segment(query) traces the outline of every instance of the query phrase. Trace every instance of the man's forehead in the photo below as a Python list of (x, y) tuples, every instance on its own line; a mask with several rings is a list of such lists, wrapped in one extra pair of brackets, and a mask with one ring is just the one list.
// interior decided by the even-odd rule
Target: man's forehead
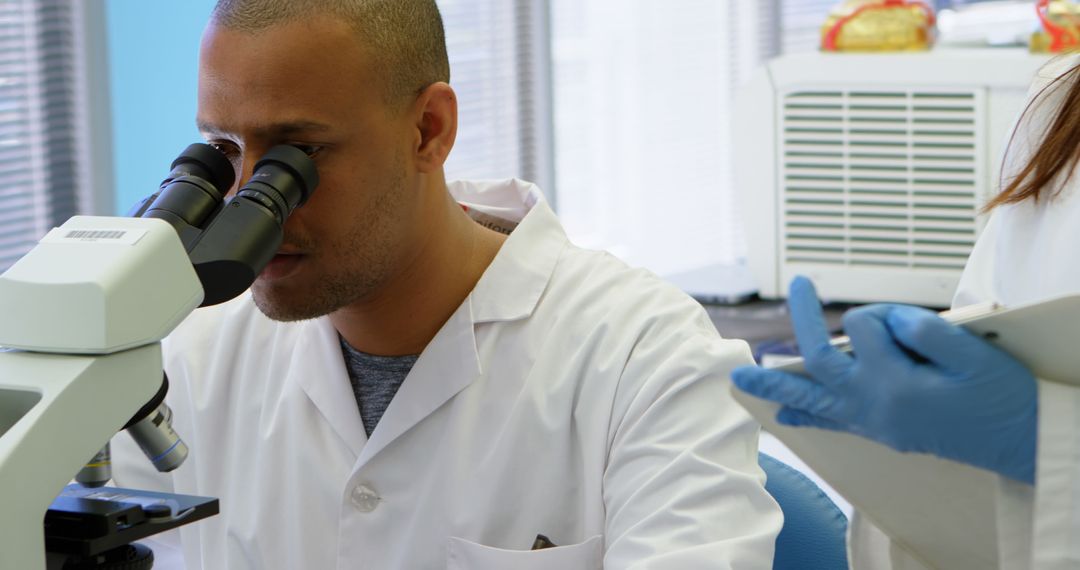
[(253, 32), (230, 29), (211, 24), (204, 33), (199, 56), (199, 89), (220, 95), (240, 92), (245, 98), (256, 90), (283, 90), (294, 91), (306, 85), (314, 89), (324, 86), (335, 88), (356, 88), (360, 82), (369, 84), (375, 70), (370, 52), (362, 46), (353, 33), (341, 30), (313, 26), (320, 22), (296, 22), (279, 24)]
[[(321, 34), (297, 33), (307, 29), (290, 25), (280, 25), (254, 33), (212, 27), (204, 38), (199, 65), (197, 126), (204, 134), (225, 133), (263, 134), (278, 137), (301, 133), (315, 133), (337, 129), (338, 125), (355, 123), (362, 108), (382, 100), (383, 91), (372, 79), (366, 60), (356, 49), (351, 35), (345, 47)], [(283, 43), (283, 35), (290, 41)]]
[(235, 29), (211, 21), (204, 30), (200, 44), (200, 63), (210, 62), (248, 66), (253, 62), (269, 63), (290, 60), (303, 64), (324, 63), (334, 62), (351, 66), (363, 66), (371, 51), (351, 26), (341, 20), (327, 17), (319, 17), (276, 23), (255, 30)]

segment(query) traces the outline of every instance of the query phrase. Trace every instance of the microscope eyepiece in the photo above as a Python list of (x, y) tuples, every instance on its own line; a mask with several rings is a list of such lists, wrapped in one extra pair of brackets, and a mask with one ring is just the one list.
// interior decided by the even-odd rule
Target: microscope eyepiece
[(190, 145), (172, 162), (170, 175), (166, 180), (177, 178), (185, 175), (194, 176), (206, 180), (217, 189), (227, 191), (235, 183), (235, 172), (233, 166), (226, 156), (216, 148), (210, 145), (202, 143), (195, 143)]
[(188, 251), (191, 260), (204, 289), (203, 307), (230, 300), (248, 289), (277, 252), (283, 239), (285, 222), (295, 209), (307, 200), (319, 182), (314, 162), (304, 152), (290, 145), (280, 145), (272, 148), (256, 164), (251, 176), (235, 195), (226, 201), (220, 212)]
[(279, 145), (270, 149), (256, 164), (251, 177), (245, 185), (238, 191), (237, 196), (252, 200), (266, 207), (280, 224), (298, 207), (304, 203), (318, 184), (319, 178), (313, 161), (302, 151), (292, 145)]
[(188, 146), (172, 164), (171, 171), (149, 203), (133, 214), (137, 216), (163, 219), (175, 228), (185, 246), (190, 245), (220, 210), (225, 194), (232, 186), (235, 180), (235, 173), (232, 165), (222, 152), (207, 144), (196, 143)]

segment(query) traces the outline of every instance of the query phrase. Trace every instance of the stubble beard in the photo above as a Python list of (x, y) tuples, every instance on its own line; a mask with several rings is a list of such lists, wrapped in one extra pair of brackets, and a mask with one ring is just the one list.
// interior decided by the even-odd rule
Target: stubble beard
[(387, 280), (398, 254), (394, 232), (403, 222), (399, 205), (404, 198), (405, 182), (403, 177), (391, 183), (387, 189), (372, 205), (368, 213), (357, 217), (349, 233), (333, 244), (317, 244), (322, 257), (329, 257), (337, 259), (305, 259), (304, 264), (318, 263), (321, 267), (300, 267), (302, 274), (285, 279), (283, 284), (267, 283), (258, 278), (252, 287), (252, 297), (257, 308), (269, 318), (276, 321), (289, 322), (319, 318), (375, 294)]

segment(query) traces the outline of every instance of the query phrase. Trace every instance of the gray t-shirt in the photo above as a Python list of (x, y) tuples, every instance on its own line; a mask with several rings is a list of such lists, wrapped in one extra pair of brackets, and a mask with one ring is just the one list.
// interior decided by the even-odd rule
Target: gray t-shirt
[(418, 358), (418, 355), (396, 356), (380, 356), (368, 354), (352, 348), (344, 339), (340, 339), (344, 360), (359, 408), (366, 433), (370, 437), (389, 404)]

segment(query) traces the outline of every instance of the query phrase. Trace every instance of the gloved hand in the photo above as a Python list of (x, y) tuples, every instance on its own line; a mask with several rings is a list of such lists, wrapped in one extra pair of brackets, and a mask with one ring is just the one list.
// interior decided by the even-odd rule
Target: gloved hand
[(878, 304), (859, 308), (844, 314), (844, 329), (851, 339), (854, 353), (842, 353), (829, 344), (828, 331), (814, 287), (807, 278), (798, 277), (790, 285), (789, 305), (793, 326), (809, 377), (749, 366), (733, 370), (734, 385), (749, 393), (784, 405), (776, 416), (779, 423), (794, 426), (808, 426), (852, 432), (902, 451), (928, 453), (988, 469), (1016, 480), (1034, 484), (1037, 425), (1037, 383), (1027, 369), (1011, 356), (958, 326), (948, 323), (932, 312), (911, 306)]

